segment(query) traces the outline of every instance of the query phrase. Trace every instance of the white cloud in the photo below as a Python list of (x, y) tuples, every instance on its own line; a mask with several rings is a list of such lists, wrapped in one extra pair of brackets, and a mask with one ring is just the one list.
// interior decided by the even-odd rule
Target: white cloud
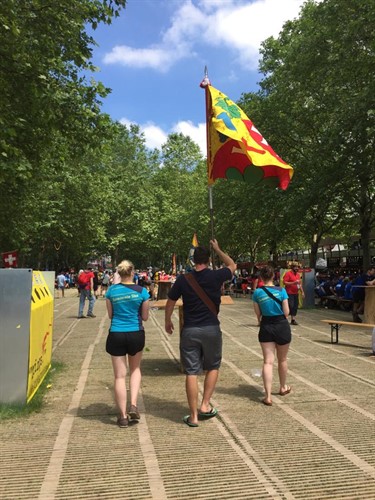
[(207, 46), (224, 47), (231, 50), (240, 64), (249, 69), (255, 69), (258, 63), (260, 43), (270, 36), (277, 36), (286, 21), (297, 17), (304, 0), (255, 0), (251, 2), (243, 0), (185, 0), (175, 12), (170, 21), (170, 27), (162, 34), (158, 42), (146, 48), (135, 48), (127, 46), (115, 46), (104, 58), (104, 62), (108, 64), (118, 63), (127, 66), (139, 68), (151, 68), (162, 72), (167, 70), (177, 61), (196, 55), (197, 45), (201, 46), (202, 42)]
[(149, 124), (141, 125), (140, 127), (145, 136), (146, 142), (147, 147), (151, 149), (157, 148), (160, 149), (161, 145), (165, 143), (167, 139), (168, 134), (162, 130), (159, 126), (151, 123), (147, 123)]
[(223, 0), (197, 0), (198, 5), (205, 11), (208, 12), (214, 10), (219, 7), (221, 7), (225, 4), (227, 8), (235, 3), (234, 2), (233, 0), (227, 0), (223, 3)]
[(173, 126), (173, 132), (181, 133), (186, 136), (188, 136), (196, 143), (197, 143), (203, 155), (206, 156), (207, 152), (206, 141), (206, 123), (201, 123), (196, 126), (190, 121), (181, 121)]
[[(154, 148), (160, 149), (161, 145), (167, 142), (168, 132), (163, 131), (161, 127), (158, 126), (151, 122), (148, 122), (142, 125), (137, 124), (143, 133), (145, 137), (146, 145), (149, 149), (156, 149)], [(125, 125), (129, 128), (131, 124), (136, 123), (126, 118), (123, 118), (119, 120), (121, 124)]]
[[(205, 123), (201, 123), (196, 126), (190, 121), (180, 121), (172, 126), (171, 130), (165, 131), (160, 127), (151, 122), (139, 125), (141, 131), (145, 135), (146, 146), (150, 149), (155, 149), (153, 148), (161, 149), (161, 146), (167, 141), (169, 133), (181, 133), (186, 136), (189, 136), (194, 142), (198, 144), (203, 155), (206, 156), (206, 127)], [(135, 123), (123, 117), (119, 122), (129, 127), (131, 123)]]
[(249, 66), (249, 69), (256, 69), (258, 64), (260, 43), (270, 36), (277, 37), (286, 21), (297, 17), (303, 0), (258, 0), (251, 3), (247, 3), (241, 6), (232, 6), (220, 8), (210, 16), (212, 21), (208, 24), (209, 28), (205, 33), (205, 39), (208, 44), (218, 46), (225, 46), (235, 52), (239, 61), (245, 66)]
[(147, 48), (134, 48), (127, 46), (116, 46), (108, 53), (103, 57), (103, 62), (109, 64), (114, 63), (118, 63), (125, 66), (140, 68), (151, 68), (163, 72), (167, 71), (176, 61), (194, 56), (193, 45), (197, 35), (199, 28), (203, 26), (205, 22), (205, 17), (203, 13), (188, 0), (176, 11), (174, 16), (171, 20), (171, 26), (162, 36), (160, 42)]
[(119, 63), (123, 65), (135, 67), (139, 68), (146, 67), (162, 70), (163, 68), (168, 69), (170, 65), (170, 60), (167, 52), (161, 49), (156, 48), (142, 49), (136, 49), (126, 46), (115, 46), (110, 53), (106, 54), (104, 58), (104, 63), (110, 64), (113, 63)]

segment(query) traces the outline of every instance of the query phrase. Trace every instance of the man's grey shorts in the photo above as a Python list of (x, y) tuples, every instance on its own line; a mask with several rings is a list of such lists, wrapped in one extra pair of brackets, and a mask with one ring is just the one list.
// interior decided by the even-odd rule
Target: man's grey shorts
[(186, 327), (182, 330), (180, 342), (180, 356), (181, 362), (184, 368), (184, 372), (188, 375), (196, 375), (204, 371), (218, 369), (220, 368), (222, 356), (222, 335), (219, 324), (200, 327)]

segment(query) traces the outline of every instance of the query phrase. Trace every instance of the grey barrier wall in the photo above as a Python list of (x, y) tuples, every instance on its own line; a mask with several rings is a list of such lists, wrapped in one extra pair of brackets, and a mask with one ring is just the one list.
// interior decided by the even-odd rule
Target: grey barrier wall
[(55, 279), (56, 273), (53, 271), (43, 271), (42, 274), (44, 278), (51, 293), (52, 297), (54, 297), (55, 285)]
[(30, 329), (32, 280), (33, 276), (32, 269), (0, 269), (0, 403), (24, 403), (27, 390), (29, 359), (29, 335)]

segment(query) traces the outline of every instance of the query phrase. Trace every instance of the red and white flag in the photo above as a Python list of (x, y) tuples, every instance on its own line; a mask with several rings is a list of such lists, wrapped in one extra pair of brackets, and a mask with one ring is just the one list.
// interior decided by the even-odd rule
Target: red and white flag
[(18, 255), (18, 251), (16, 250), (14, 251), (6, 252), (2, 253), (3, 265), (4, 268), (15, 268), (17, 267)]

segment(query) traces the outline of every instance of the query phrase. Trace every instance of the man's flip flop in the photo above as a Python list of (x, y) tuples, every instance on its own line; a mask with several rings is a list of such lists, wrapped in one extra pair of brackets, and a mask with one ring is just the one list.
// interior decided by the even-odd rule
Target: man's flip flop
[(198, 424), (190, 422), (190, 415), (188, 415), (183, 417), (183, 422), (190, 427), (198, 427)]
[(210, 408), (212, 409), (208, 412), (198, 412), (199, 419), (200, 418), (205, 419), (209, 419), (216, 416), (218, 414), (218, 410), (215, 408)]
[(292, 389), (291, 388), (290, 386), (287, 386), (287, 390), (282, 392), (280, 390), (279, 394), (280, 396), (284, 396), (290, 393)]
[(272, 401), (267, 401), (265, 398), (264, 400), (263, 398), (262, 403), (267, 406), (272, 406)]

